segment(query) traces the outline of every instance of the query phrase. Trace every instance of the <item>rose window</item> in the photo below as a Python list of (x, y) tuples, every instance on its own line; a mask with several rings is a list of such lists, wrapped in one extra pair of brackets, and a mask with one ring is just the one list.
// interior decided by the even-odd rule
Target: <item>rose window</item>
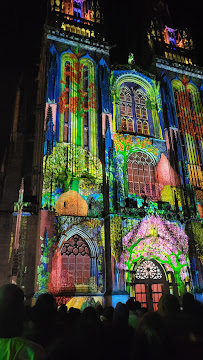
[(156, 265), (151, 261), (143, 261), (138, 267), (136, 271), (135, 278), (141, 280), (148, 279), (152, 279), (157, 280), (162, 278), (162, 274), (160, 270), (157, 265)]

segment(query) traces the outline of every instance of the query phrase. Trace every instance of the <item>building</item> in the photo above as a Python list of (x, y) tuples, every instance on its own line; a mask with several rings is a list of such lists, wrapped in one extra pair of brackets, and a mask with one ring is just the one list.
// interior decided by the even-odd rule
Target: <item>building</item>
[[(31, 236), (36, 247), (34, 254), (36, 266), (25, 261), (23, 265), (28, 274), (24, 286), (33, 286), (36, 294), (49, 290), (55, 295), (59, 304), (65, 303), (69, 306), (81, 307), (89, 302), (96, 303), (115, 304), (119, 301), (125, 302), (129, 296), (134, 297), (150, 309), (156, 310), (161, 293), (181, 295), (186, 291), (194, 291), (197, 298), (203, 289), (202, 256), (203, 181), (202, 174), (203, 149), (202, 130), (202, 108), (201, 97), (203, 74), (194, 62), (192, 38), (184, 31), (176, 30), (165, 24), (166, 20), (170, 21), (166, 6), (161, 0), (157, 3), (145, 34), (151, 61), (147, 69), (142, 69), (136, 65), (133, 54), (129, 55), (128, 64), (110, 65), (109, 46), (105, 39), (102, 10), (98, 1), (70, 0), (52, 0), (48, 3), (47, 20), (42, 45), (38, 82), (35, 139), (30, 186), (31, 194), (23, 200), (23, 184), (21, 187), (16, 215), (16, 223), (13, 235), (17, 240), (10, 244), (11, 270), (18, 253), (18, 249), (24, 240), (22, 214), (29, 214), (28, 221), (33, 221), (35, 229)], [(18, 266), (11, 278), (19, 283)], [(24, 250), (25, 260), (27, 255), (26, 245)], [(33, 267), (36, 273), (34, 278)]]

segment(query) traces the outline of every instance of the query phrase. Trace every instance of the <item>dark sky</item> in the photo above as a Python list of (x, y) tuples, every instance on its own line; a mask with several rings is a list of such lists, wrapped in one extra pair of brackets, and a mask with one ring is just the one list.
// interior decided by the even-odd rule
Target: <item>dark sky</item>
[[(4, 1), (1, 7), (0, 22), (1, 20), (1, 49), (0, 66), (1, 72), (0, 111), (1, 115), (0, 152), (4, 145), (7, 141), (12, 117), (16, 88), (22, 72), (26, 71), (30, 64), (37, 64), (39, 61), (39, 53), (45, 5), (44, 7), (45, 0), (35, 0), (30, 3), (26, 0), (17, 1), (13, 0), (9, 2)], [(127, 54), (124, 52), (130, 48), (129, 38), (133, 44), (133, 31), (137, 21), (142, 18), (139, 9), (138, 0), (130, 0), (122, 2), (117, 0), (103, 0), (105, 5), (106, 13), (106, 24), (110, 37), (115, 37), (115, 44), (118, 43), (120, 51), (124, 53), (124, 58), (127, 63)], [(175, 28), (186, 27), (190, 29), (194, 40), (197, 46), (200, 50), (198, 55), (203, 66), (202, 56), (201, 25), (202, 10), (203, 10), (202, 2), (198, 0), (194, 0), (189, 3), (185, 0), (168, 0), (169, 9), (173, 19)], [(125, 46), (120, 45), (125, 42)]]

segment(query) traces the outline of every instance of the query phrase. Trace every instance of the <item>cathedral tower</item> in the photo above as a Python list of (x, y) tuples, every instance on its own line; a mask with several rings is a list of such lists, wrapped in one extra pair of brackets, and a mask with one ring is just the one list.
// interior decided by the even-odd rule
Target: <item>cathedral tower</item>
[[(104, 38), (102, 13), (98, 1), (70, 0), (50, 0), (46, 28), (46, 33), (42, 50), (42, 83), (47, 84), (43, 92), (39, 86), (39, 100), (46, 96), (45, 116), (42, 124), (44, 131), (42, 206), (40, 224), (40, 244), (38, 244), (38, 289), (40, 293), (48, 288), (57, 298), (67, 302), (77, 296), (76, 301), (85, 302), (85, 294), (94, 294), (93, 301), (97, 301), (105, 291), (105, 279), (104, 256), (101, 233), (104, 227), (103, 170), (102, 163), (104, 151), (102, 137), (102, 121), (108, 121), (110, 110), (108, 79), (109, 48)], [(33, 179), (36, 190), (37, 178)], [(41, 156), (36, 156), (36, 163)]]

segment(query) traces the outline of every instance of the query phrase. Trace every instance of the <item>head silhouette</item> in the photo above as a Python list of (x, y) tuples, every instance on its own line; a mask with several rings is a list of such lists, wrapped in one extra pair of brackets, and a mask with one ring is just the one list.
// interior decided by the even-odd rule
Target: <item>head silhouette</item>
[(180, 312), (180, 306), (178, 298), (174, 295), (170, 294), (166, 294), (162, 295), (159, 301), (158, 306), (158, 311), (163, 315), (176, 314)]
[(24, 294), (23, 290), (16, 285), (12, 284), (7, 284), (0, 287), (0, 338), (9, 338), (19, 336), (21, 335), (23, 327), (24, 313)]

